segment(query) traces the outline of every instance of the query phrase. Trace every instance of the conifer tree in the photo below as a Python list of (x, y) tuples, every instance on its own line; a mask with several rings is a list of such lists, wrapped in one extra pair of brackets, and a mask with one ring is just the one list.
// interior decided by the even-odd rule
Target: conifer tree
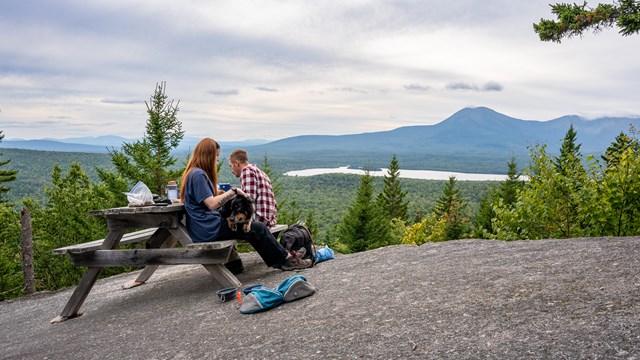
[(358, 252), (383, 246), (388, 245), (389, 239), (389, 221), (380, 210), (373, 198), (373, 178), (368, 172), (361, 177), (361, 183), (358, 189), (356, 198), (353, 204), (348, 208), (347, 212), (337, 228), (337, 235), (341, 243), (345, 244), (351, 252)]
[[(275, 196), (276, 188), (274, 188), (274, 182), (278, 182), (279, 178), (274, 172), (271, 166), (268, 155), (265, 153), (263, 158), (263, 162), (260, 165), (260, 169), (268, 176), (271, 181), (273, 190), (274, 190), (274, 194)], [(278, 184), (277, 188), (278, 192), (281, 190), (281, 186)]]
[(434, 207), (434, 211), (435, 215), (439, 218), (450, 212), (452, 208), (454, 203), (460, 198), (460, 190), (456, 186), (456, 180), (455, 176), (450, 176), (448, 181), (445, 185), (442, 195), (436, 200), (436, 206)]
[(488, 193), (482, 198), (474, 220), (475, 230), (475, 236), (483, 238), (490, 234), (494, 234), (492, 220), (496, 216), (494, 208), (499, 202), (501, 206), (510, 209), (514, 207), (517, 201), (517, 193), (524, 188), (525, 182), (520, 179), (520, 175), (517, 170), (517, 163), (514, 156), (507, 164), (508, 170), (507, 179), (501, 183), (496, 189), (490, 189)]
[(589, 7), (586, 1), (581, 4), (571, 4), (567, 3), (551, 4), (552, 13), (557, 16), (557, 21), (551, 20), (541, 19), (539, 23), (533, 25), (534, 30), (542, 41), (551, 41), (559, 43), (565, 37), (570, 38), (576, 36), (582, 36), (584, 31), (592, 30), (596, 33), (606, 28), (617, 26), (621, 35), (626, 36), (640, 32), (640, 1), (636, 0), (621, 0), (613, 4), (599, 4), (594, 8)]
[(517, 169), (517, 163), (514, 156), (507, 164), (508, 168), (507, 179), (499, 185), (497, 196), (502, 199), (503, 203), (509, 206), (515, 205), (517, 198), (517, 194), (519, 190), (523, 189), (524, 185), (525, 185), (524, 181), (520, 179), (520, 175)]
[(564, 176), (570, 175), (572, 171), (575, 171), (582, 167), (581, 164), (581, 156), (580, 150), (581, 144), (576, 144), (576, 140), (577, 134), (571, 124), (566, 134), (560, 149), (560, 154), (554, 161), (558, 173)]
[(390, 219), (397, 218), (406, 221), (408, 218), (408, 203), (405, 199), (407, 192), (402, 190), (402, 187), (399, 179), (400, 169), (398, 160), (395, 154), (394, 154), (388, 168), (387, 173), (384, 178), (384, 184), (382, 192), (378, 195), (378, 203), (386, 216)]
[(465, 213), (467, 205), (465, 201), (461, 198), (459, 189), (456, 185), (456, 180), (455, 176), (450, 176), (448, 181), (445, 185), (442, 196), (436, 200), (436, 205), (433, 212), (438, 220), (443, 220), (446, 222), (444, 240), (462, 239), (469, 230), (468, 219)]
[(307, 212), (305, 219), (305, 225), (309, 230), (315, 243), (317, 244), (318, 242), (319, 227), (314, 212), (310, 210), (310, 211)]
[(486, 238), (488, 234), (493, 234), (493, 229), (492, 220), (495, 216), (495, 212), (493, 208), (492, 203), (496, 197), (494, 191), (491, 189), (482, 197), (477, 211), (474, 218), (474, 236), (478, 238)]
[(557, 173), (555, 186), (562, 205), (558, 209), (558, 213), (560, 217), (560, 226), (566, 237), (571, 237), (576, 235), (573, 229), (579, 229), (582, 227), (578, 223), (577, 209), (579, 201), (579, 193), (586, 180), (586, 172), (582, 164), (582, 156), (579, 150), (581, 145), (576, 143), (576, 133), (572, 124), (566, 134), (562, 145), (560, 149), (560, 155), (554, 159), (554, 163)]
[(283, 211), (287, 200), (283, 198), (282, 191), (282, 187), (281, 183), (280, 178), (273, 170), (270, 163), (268, 155), (265, 153), (262, 164), (260, 164), (260, 169), (269, 177), (276, 202), (278, 212)]
[(148, 116), (145, 133), (143, 139), (130, 143), (124, 143), (121, 150), (111, 149), (109, 152), (112, 162), (116, 168), (116, 174), (99, 169), (98, 173), (102, 181), (109, 183), (114, 187), (120, 187), (113, 192), (123, 192), (121, 179), (127, 180), (129, 186), (139, 181), (143, 181), (154, 194), (162, 195), (168, 180), (178, 180), (184, 169), (172, 169), (177, 160), (169, 153), (178, 146), (184, 135), (181, 122), (176, 118), (179, 110), (179, 100), (175, 105), (173, 100), (169, 101), (165, 92), (166, 88), (166, 82), (157, 83), (154, 93), (146, 104)]
[(620, 157), (625, 153), (628, 148), (637, 153), (640, 152), (640, 144), (636, 138), (632, 138), (631, 136), (621, 132), (609, 146), (606, 150), (605, 154), (601, 156), (606, 164), (606, 170), (615, 167), (620, 161)]
[[(14, 181), (18, 172), (17, 170), (2, 169), (2, 167), (10, 163), (10, 159), (4, 161), (0, 160), (0, 203), (6, 202), (3, 198), (3, 193), (9, 192), (10, 188), (1, 184), (8, 183)], [(3, 131), (0, 130), (0, 143), (4, 137)], [(2, 154), (0, 151), (0, 157)]]

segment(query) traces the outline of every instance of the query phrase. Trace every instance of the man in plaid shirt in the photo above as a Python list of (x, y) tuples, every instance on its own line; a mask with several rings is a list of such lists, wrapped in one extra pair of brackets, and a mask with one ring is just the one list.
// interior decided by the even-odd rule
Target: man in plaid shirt
[(229, 163), (232, 173), (237, 177), (241, 179), (241, 185), (242, 191), (250, 197), (254, 201), (256, 210), (255, 215), (256, 220), (263, 223), (268, 227), (272, 227), (276, 225), (276, 217), (277, 215), (276, 202), (270, 179), (266, 174), (254, 165), (249, 163), (247, 152), (241, 149), (238, 149), (233, 151), (229, 157)]

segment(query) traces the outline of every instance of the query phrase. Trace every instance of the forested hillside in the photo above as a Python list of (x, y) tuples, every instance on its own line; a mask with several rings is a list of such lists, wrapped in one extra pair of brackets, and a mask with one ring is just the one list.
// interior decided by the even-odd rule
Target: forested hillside
[(91, 153), (57, 152), (7, 148), (2, 150), (3, 158), (11, 159), (9, 167), (18, 171), (17, 178), (10, 186), (11, 190), (8, 192), (7, 197), (9, 201), (16, 201), (26, 197), (32, 197), (38, 200), (44, 200), (44, 186), (50, 184), (51, 178), (51, 174), (54, 164), (58, 164), (64, 170), (68, 169), (71, 162), (77, 162), (81, 164), (84, 170), (93, 181), (97, 181), (97, 174), (95, 168), (98, 167), (109, 169), (113, 168), (109, 154)]
[[(361, 176), (344, 174), (329, 174), (309, 177), (291, 177), (280, 175), (274, 176), (274, 181), (282, 185), (282, 198), (289, 203), (295, 202), (302, 214), (313, 212), (319, 226), (319, 234), (322, 239), (329, 230), (338, 223), (355, 196)], [(71, 162), (78, 162), (92, 181), (99, 181), (95, 167), (113, 169), (108, 154), (90, 153), (52, 152), (17, 149), (3, 149), (3, 156), (11, 159), (11, 167), (18, 170), (17, 180), (11, 183), (11, 189), (8, 194), (8, 200), (14, 202), (27, 197), (33, 197), (41, 202), (45, 200), (44, 187), (51, 185), (51, 173), (54, 164), (59, 164), (63, 171), (67, 171)], [(441, 194), (445, 181), (406, 179), (402, 179), (402, 185), (408, 193), (409, 211), (412, 220), (417, 213), (424, 215), (432, 210), (436, 198)], [(476, 209), (482, 197), (494, 183), (461, 181), (459, 183), (462, 195), (469, 203), (472, 211)], [(220, 182), (239, 183), (229, 170), (228, 166), (221, 166)], [(291, 169), (282, 161), (268, 159), (276, 175)], [(382, 178), (374, 178), (374, 185), (378, 193), (382, 187)], [(251, 160), (259, 164), (264, 160), (258, 157)], [(507, 169), (505, 163), (502, 170)]]
[[(352, 205), (354, 199), (360, 183), (360, 175), (331, 174), (308, 177), (282, 177), (278, 180), (282, 183), (284, 197), (289, 201), (295, 201), (303, 212), (312, 211), (318, 221), (321, 238), (323, 239), (327, 232), (341, 220), (345, 213), (348, 206)], [(401, 179), (401, 183), (404, 189), (408, 193), (407, 198), (409, 205), (409, 214), (410, 220), (414, 220), (417, 213), (419, 218), (430, 212), (434, 207), (438, 198), (442, 193), (446, 181), (406, 179)], [(467, 181), (459, 181), (458, 185), (461, 191), (461, 195), (470, 205), (470, 214), (476, 210), (483, 196), (487, 194), (488, 189), (497, 184), (493, 182)], [(373, 180), (376, 195), (383, 188), (383, 178), (378, 177)]]

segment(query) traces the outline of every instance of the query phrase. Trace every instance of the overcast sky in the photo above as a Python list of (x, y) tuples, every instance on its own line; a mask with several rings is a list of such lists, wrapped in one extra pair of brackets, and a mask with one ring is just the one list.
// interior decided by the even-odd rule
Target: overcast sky
[(427, 125), (438, 123), (462, 108), (484, 106), (519, 119), (546, 120), (572, 114), (588, 117), (640, 115), (640, 35), (623, 37), (614, 29), (565, 40), (561, 44), (540, 42), (531, 25), (543, 18), (552, 18), (548, 0), (452, 0), (228, 1), (186, 0), (179, 1), (141, 0), (16, 1), (0, 0), (0, 128), (7, 139), (59, 138), (113, 134), (131, 138), (143, 135), (147, 116), (145, 103), (153, 93), (157, 82), (166, 81), (168, 98), (180, 101), (178, 117), (187, 136), (209, 136), (222, 141), (253, 139), (275, 139), (304, 134), (343, 134), (388, 130), (407, 125)]

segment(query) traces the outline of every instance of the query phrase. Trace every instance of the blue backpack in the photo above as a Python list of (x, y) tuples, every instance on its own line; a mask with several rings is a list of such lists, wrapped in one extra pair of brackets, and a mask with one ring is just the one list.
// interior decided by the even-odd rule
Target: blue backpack
[(285, 280), (274, 289), (269, 288), (262, 285), (256, 285), (250, 286), (242, 290), (244, 295), (239, 311), (244, 314), (250, 314), (270, 309), (280, 305), (284, 302), (290, 302), (312, 295), (317, 289), (305, 280), (307, 279), (301, 275), (295, 275)]

